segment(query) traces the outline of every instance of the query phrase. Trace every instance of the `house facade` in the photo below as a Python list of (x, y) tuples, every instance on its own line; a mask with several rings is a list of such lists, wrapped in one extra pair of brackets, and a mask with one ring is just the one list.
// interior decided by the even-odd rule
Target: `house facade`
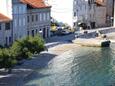
[(107, 22), (106, 20), (107, 23), (107, 26), (113, 26), (113, 21), (114, 9), (114, 0), (107, 0), (106, 3), (107, 1), (106, 6), (107, 15), (106, 13)]
[(95, 10), (94, 8), (95, 12), (94, 14), (96, 15), (94, 15), (95, 19), (95, 26), (96, 28), (105, 27), (107, 26), (106, 19), (107, 9), (106, 5), (107, 7), (106, 2), (107, 4), (107, 0), (96, 0), (95, 3), (96, 1), (95, 6)]
[(107, 26), (106, 25), (106, 4), (105, 6), (106, 1), (105, 3), (106, 0), (74, 0), (73, 11), (73, 24), (75, 29), (77, 30), (79, 29), (78, 25), (79, 21), (81, 23), (85, 23), (88, 27), (90, 29), (101, 27)]
[(0, 45), (3, 46), (7, 46), (12, 44), (12, 31), (11, 27), (12, 29), (11, 22), (7, 21), (9, 22), (0, 22)]
[[(51, 7), (46, 5), (44, 1), (42, 0), (16, 0), (18, 1), (14, 0), (13, 6), (14, 10), (14, 16), (13, 14), (14, 19), (13, 24), (14, 22), (13, 27), (13, 35), (14, 39), (13, 37), (14, 41), (15, 39), (19, 39), (23, 37), (26, 37), (27, 35), (31, 35), (33, 36), (39, 33), (44, 37), (42, 38), (46, 38), (50, 36), (50, 9)], [(34, 2), (36, 3), (33, 3)]]
[(12, 42), (12, 38), (11, 40), (12, 36), (12, 32), (11, 27), (12, 27), (10, 23), (10, 22), (12, 19), (12, 3), (11, 2), (13, 1), (9, 0), (1, 0), (0, 3), (1, 3), (0, 10), (0, 45), (2, 46), (6, 45), (6, 46), (11, 44)]
[(47, 7), (41, 7), (37, 6), (39, 7), (34, 7), (30, 5), (27, 5), (27, 35), (32, 35), (33, 36), (39, 33), (41, 34), (43, 38), (47, 38), (50, 37), (50, 25), (51, 23), (50, 20), (51, 22), (50, 17), (50, 7), (49, 6)]
[(78, 30), (79, 29), (78, 24), (81, 23), (85, 23), (89, 26), (91, 25), (89, 24), (94, 22), (94, 2), (91, 0), (74, 0), (73, 4), (74, 2), (73, 7), (73, 25), (76, 30)]
[(20, 0), (14, 0), (12, 1), (13, 7), (13, 15), (12, 28), (12, 37), (13, 41), (23, 38), (27, 36), (27, 21), (26, 23), (27, 17), (27, 5), (20, 2)]
[[(3, 30), (3, 32), (0, 33), (1, 37), (0, 35), (1, 38), (0, 39), (4, 42), (0, 43), (0, 44), (4, 46), (5, 44), (9, 45), (14, 42), (16, 40), (21, 39), (30, 35), (33, 36), (39, 33), (44, 38), (50, 37), (50, 10), (51, 6), (47, 6), (43, 0), (12, 0), (12, 4), (13, 10), (12, 12), (13, 16), (13, 20), (9, 22), (9, 25), (11, 26), (6, 27), (6, 23), (2, 22), (0, 25), (2, 29)], [(8, 27), (10, 28), (6, 31), (4, 31), (5, 29), (5, 27), (8, 28)], [(3, 33), (6, 33), (7, 34), (9, 38), (6, 38), (5, 34)], [(36, 3), (33, 3), (34, 2)], [(7, 41), (8, 40), (10, 41)], [(11, 40), (11, 43), (10, 42)]]

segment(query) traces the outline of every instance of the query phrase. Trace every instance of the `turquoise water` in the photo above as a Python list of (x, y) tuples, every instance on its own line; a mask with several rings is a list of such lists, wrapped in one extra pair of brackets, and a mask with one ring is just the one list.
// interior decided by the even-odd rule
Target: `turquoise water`
[(106, 48), (86, 47), (81, 47), (77, 49), (68, 51), (61, 55), (51, 60), (46, 67), (40, 69), (36, 69), (34, 73), (27, 79), (24, 86), (115, 86), (115, 44), (112, 44), (110, 48)]

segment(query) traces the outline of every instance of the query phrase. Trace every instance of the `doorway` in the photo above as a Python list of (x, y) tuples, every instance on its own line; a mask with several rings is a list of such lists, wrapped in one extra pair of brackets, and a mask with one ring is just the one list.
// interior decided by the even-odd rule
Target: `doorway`
[(46, 28), (43, 28), (43, 38), (45, 38), (45, 37), (46, 31), (45, 33)]

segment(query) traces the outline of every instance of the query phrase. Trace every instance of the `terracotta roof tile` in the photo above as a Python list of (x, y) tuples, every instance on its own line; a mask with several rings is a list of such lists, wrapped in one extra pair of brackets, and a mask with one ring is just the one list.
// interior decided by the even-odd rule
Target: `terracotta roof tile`
[(104, 0), (96, 0), (96, 3), (100, 5), (104, 5)]
[(6, 22), (11, 20), (11, 19), (4, 15), (0, 13), (0, 22)]
[(33, 7), (34, 8), (45, 8), (50, 7), (52, 6), (47, 6), (43, 0), (20, 0), (22, 3), (27, 4)]

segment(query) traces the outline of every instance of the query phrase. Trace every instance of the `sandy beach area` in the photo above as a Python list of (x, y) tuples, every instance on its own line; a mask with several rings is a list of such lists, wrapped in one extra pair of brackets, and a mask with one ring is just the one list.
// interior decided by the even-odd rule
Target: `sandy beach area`
[(71, 43), (67, 44), (63, 44), (56, 46), (52, 48), (50, 48), (49, 47), (48, 52), (56, 55), (60, 55), (63, 54), (63, 53), (73, 49), (78, 49), (80, 47), (78, 45)]

